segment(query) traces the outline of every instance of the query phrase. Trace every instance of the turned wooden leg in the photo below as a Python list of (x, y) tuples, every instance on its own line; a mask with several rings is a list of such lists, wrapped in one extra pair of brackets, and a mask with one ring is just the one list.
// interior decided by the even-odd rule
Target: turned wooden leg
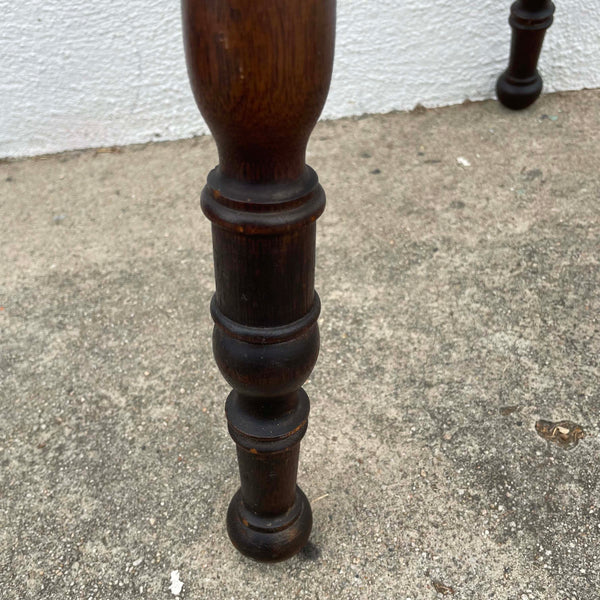
[(182, 0), (184, 39), (190, 81), (198, 105), (216, 140), (220, 163), (210, 174), (202, 195), (202, 210), (212, 222), (216, 291), (210, 307), (214, 321), (213, 348), (218, 367), (233, 389), (225, 403), (229, 431), (236, 444), (242, 486), (230, 502), (227, 518), (228, 533), (234, 545), (247, 556), (264, 561), (284, 560), (299, 551), (308, 539), (313, 522), (309, 502), (296, 483), (300, 442), (307, 428), (310, 400), (301, 388), (315, 364), (319, 348), (318, 317), (321, 303), (314, 289), (316, 220), (325, 207), (325, 196), (315, 172), (305, 164), (306, 144), (327, 96), (333, 60), (335, 19), (335, 0)]
[(508, 68), (498, 79), (496, 88), (498, 100), (507, 107), (516, 110), (525, 108), (533, 103), (540, 95), (543, 85), (542, 79), (537, 70), (537, 66), (546, 30), (553, 22), (554, 4), (549, 0), (518, 0), (512, 4), (509, 23), (512, 28), (512, 37), (510, 55)]

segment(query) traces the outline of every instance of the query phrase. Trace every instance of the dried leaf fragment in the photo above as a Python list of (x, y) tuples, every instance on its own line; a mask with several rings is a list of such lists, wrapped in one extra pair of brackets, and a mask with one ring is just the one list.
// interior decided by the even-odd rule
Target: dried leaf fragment
[(579, 440), (584, 438), (586, 434), (581, 426), (570, 421), (566, 420), (555, 422), (544, 420), (538, 420), (535, 425), (535, 429), (539, 436), (546, 440), (557, 444), (561, 447), (566, 450), (573, 448), (578, 444)]
[(455, 592), (453, 588), (442, 583), (437, 581), (432, 581), (433, 585), (437, 593), (444, 595), (454, 595)]

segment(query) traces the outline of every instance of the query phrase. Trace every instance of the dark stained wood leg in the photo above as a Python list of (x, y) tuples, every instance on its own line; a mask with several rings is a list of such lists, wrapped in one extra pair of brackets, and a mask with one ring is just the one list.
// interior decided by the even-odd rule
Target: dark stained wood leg
[(516, 110), (525, 108), (533, 103), (541, 93), (543, 85), (542, 79), (537, 70), (538, 59), (541, 51), (546, 30), (551, 26), (553, 20), (554, 4), (549, 0), (518, 0), (512, 4), (509, 22), (512, 28), (512, 35), (511, 48), (508, 68), (498, 79), (496, 88), (498, 100), (507, 107)]
[(333, 60), (335, 25), (335, 0), (182, 0), (184, 38), (188, 71), (196, 101), (216, 140), (220, 164), (210, 173), (202, 195), (202, 210), (212, 222), (216, 291), (210, 307), (214, 321), (213, 348), (218, 367), (233, 389), (225, 404), (229, 431), (236, 444), (242, 486), (232, 499), (227, 516), (228, 533), (234, 545), (247, 556), (264, 561), (284, 560), (299, 551), (307, 541), (313, 524), (310, 504), (296, 483), (300, 442), (307, 428), (310, 401), (301, 387), (315, 364), (319, 349), (318, 317), (321, 303), (314, 289), (316, 220), (325, 207), (325, 196), (315, 172), (305, 164), (306, 144), (327, 97)]

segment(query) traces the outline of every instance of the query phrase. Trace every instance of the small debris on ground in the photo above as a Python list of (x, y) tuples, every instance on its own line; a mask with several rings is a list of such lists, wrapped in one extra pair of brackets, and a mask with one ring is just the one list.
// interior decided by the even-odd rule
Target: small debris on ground
[(457, 159), (456, 159), (458, 164), (463, 167), (470, 167), (471, 165), (470, 161), (467, 159), (463, 157), (457, 157)]
[(584, 438), (586, 434), (582, 427), (570, 421), (566, 420), (555, 422), (544, 420), (538, 420), (535, 425), (535, 429), (539, 436), (546, 440), (557, 444), (564, 449), (567, 450), (574, 447), (578, 444), (579, 440)]
[(178, 596), (181, 592), (183, 587), (183, 583), (179, 577), (179, 571), (171, 571), (171, 579), (170, 590), (173, 595)]
[(455, 592), (453, 588), (442, 583), (437, 581), (432, 581), (433, 585), (437, 593), (444, 595), (454, 595)]

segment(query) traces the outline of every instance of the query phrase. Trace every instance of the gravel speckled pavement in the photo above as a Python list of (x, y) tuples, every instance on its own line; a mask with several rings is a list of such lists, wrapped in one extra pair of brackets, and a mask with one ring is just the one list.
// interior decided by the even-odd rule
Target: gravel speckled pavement
[[(323, 301), (321, 357), (306, 389), (312, 400), (311, 424), (302, 446), (299, 483), (312, 501), (315, 522), (310, 544), (292, 561), (268, 566), (240, 557), (228, 542), (224, 522), (227, 505), (238, 484), (234, 446), (227, 434), (223, 408), (228, 391), (211, 355), (209, 302), (213, 289), (210, 226), (199, 210), (199, 193), (217, 155), (211, 137), (118, 149), (95, 150), (0, 163), (0, 599), (171, 599), (171, 572), (179, 571), (182, 599), (406, 599), (597, 600), (600, 587), (600, 322), (600, 90), (544, 96), (529, 110), (513, 114), (492, 101), (318, 124), (307, 155), (328, 193), (328, 209), (319, 221), (317, 287)], [(543, 438), (534, 427), (539, 419), (580, 425), (586, 435), (567, 450), (557, 442), (562, 430)]]

